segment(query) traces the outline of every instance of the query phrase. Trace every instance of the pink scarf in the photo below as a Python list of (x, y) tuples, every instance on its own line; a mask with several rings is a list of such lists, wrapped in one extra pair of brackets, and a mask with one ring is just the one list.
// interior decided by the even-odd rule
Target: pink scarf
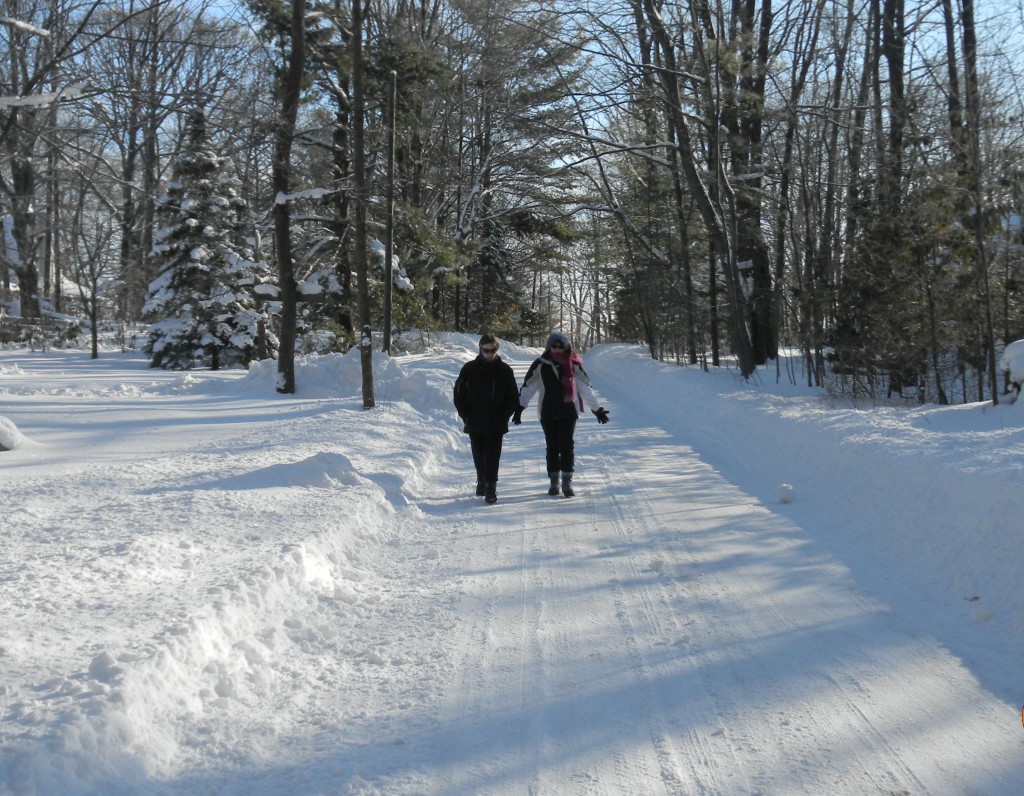
[(550, 353), (551, 359), (558, 365), (561, 372), (563, 395), (563, 400), (568, 403), (573, 403), (576, 399), (575, 376), (575, 364), (582, 364), (581, 358), (574, 353), (570, 354), (562, 350), (551, 349)]

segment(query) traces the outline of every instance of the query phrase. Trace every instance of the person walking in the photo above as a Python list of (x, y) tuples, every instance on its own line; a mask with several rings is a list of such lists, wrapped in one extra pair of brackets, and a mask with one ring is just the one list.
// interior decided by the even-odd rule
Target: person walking
[(464, 421), (464, 431), (469, 435), (477, 479), (476, 496), (484, 496), (486, 504), (497, 502), (496, 486), (504, 436), (509, 430), (509, 420), (518, 407), (519, 395), (514, 374), (510, 366), (498, 356), (499, 344), (492, 334), (485, 334), (480, 338), (478, 355), (462, 367), (454, 388), (454, 403), (459, 416)]
[(590, 408), (600, 424), (609, 423), (609, 414), (595, 393), (589, 376), (580, 357), (572, 351), (569, 338), (561, 332), (554, 332), (548, 337), (543, 354), (532, 363), (526, 374), (519, 395), (519, 405), (513, 416), (513, 423), (519, 426), (523, 412), (535, 395), (539, 395), (539, 414), (546, 445), (546, 467), (550, 482), (548, 494), (554, 496), (560, 492), (567, 498), (575, 495), (572, 484), (574, 469), (574, 437), (576, 424), (584, 405)]

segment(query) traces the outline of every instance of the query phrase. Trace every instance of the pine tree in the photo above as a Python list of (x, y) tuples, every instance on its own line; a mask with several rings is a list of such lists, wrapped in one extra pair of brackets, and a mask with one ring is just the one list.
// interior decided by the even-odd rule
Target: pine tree
[(253, 297), (253, 286), (266, 280), (259, 266), (242, 247), (246, 203), (240, 198), (223, 172), (223, 161), (208, 144), (204, 112), (198, 108), (190, 114), (184, 149), (175, 162), (166, 195), (158, 200), (157, 216), (163, 226), (157, 230), (151, 255), (159, 275), (151, 282), (143, 316), (152, 322), (143, 351), (151, 357), (151, 366), (169, 369), (188, 369), (205, 366), (215, 370), (221, 367), (249, 363), (258, 347), (261, 322), (266, 320)]

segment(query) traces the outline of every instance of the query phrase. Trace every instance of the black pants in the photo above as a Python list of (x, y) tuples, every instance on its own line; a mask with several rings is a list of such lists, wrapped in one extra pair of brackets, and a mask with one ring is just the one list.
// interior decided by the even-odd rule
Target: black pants
[(499, 467), (504, 435), (500, 433), (470, 433), (471, 448), (478, 481), (494, 482), (498, 480)]
[(546, 446), (546, 462), (547, 472), (574, 472), (574, 435), (577, 419), (576, 417), (542, 420), (541, 425), (544, 433)]

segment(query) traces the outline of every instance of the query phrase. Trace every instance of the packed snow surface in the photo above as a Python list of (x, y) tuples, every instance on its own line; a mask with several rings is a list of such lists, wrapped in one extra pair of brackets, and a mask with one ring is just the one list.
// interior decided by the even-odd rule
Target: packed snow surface
[[(450, 403), (458, 368), (476, 352), (475, 336), (439, 335), (374, 362), (376, 409), (363, 410), (358, 353), (301, 359), (295, 396), (277, 395), (273, 362), (244, 371), (172, 373), (149, 369), (138, 354), (0, 350), (0, 433), (10, 449), (0, 452), (0, 794), (638, 794), (914, 794), (1013, 796), (1024, 792), (1022, 518), (1024, 514), (1024, 405), (860, 407), (834, 403), (768, 368), (751, 380), (653, 362), (637, 347), (605, 344), (584, 355), (611, 416), (606, 427), (588, 415), (577, 428), (576, 498), (548, 497), (541, 429), (532, 411), (507, 435), (496, 506), (476, 497), (468, 443)], [(538, 350), (503, 344), (501, 353), (521, 377)]]

